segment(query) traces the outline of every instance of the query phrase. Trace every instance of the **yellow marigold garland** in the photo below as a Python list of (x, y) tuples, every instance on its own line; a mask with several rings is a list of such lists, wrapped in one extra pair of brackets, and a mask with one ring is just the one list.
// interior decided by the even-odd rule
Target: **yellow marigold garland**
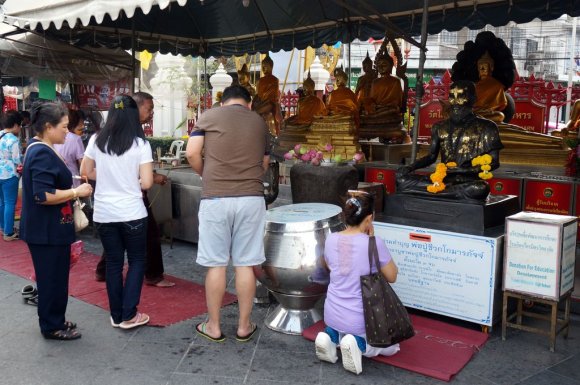
[(430, 180), (434, 183), (427, 186), (427, 191), (433, 193), (437, 193), (444, 190), (446, 186), (443, 181), (447, 173), (447, 166), (443, 163), (439, 163), (436, 167), (435, 172), (430, 175)]
[(472, 166), (477, 166), (479, 165), (482, 171), (478, 175), (480, 179), (486, 180), (490, 179), (494, 176), (493, 175), (490, 171), (491, 170), (491, 166), (490, 165), (492, 161), (492, 157), (488, 154), (485, 154), (472, 159)]

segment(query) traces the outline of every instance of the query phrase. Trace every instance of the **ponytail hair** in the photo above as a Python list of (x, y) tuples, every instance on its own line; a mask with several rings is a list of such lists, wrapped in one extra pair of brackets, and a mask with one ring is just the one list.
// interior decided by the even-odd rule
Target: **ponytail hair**
[(350, 226), (358, 226), (369, 215), (374, 214), (374, 196), (368, 192), (355, 190), (348, 190), (350, 197), (346, 202), (343, 211), (346, 224)]

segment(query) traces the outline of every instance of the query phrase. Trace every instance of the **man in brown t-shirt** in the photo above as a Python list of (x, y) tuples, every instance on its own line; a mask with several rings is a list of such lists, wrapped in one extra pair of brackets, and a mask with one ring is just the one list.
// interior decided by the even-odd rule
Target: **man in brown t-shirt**
[(224, 89), (221, 107), (208, 110), (199, 119), (188, 141), (186, 155), (192, 169), (202, 176), (202, 198), (199, 211), (199, 236), (197, 263), (208, 268), (205, 283), (208, 320), (196, 326), (196, 332), (214, 342), (223, 342), (225, 338), (221, 331), (220, 310), (226, 286), (226, 269), (231, 255), (236, 274), (236, 286), (239, 308), (239, 317), (236, 340), (244, 342), (252, 338), (258, 327), (250, 320), (256, 286), (253, 267), (264, 262), (263, 234), (265, 223), (265, 207), (262, 178), (269, 165), (268, 127), (258, 114), (250, 110), (250, 93), (238, 84)]

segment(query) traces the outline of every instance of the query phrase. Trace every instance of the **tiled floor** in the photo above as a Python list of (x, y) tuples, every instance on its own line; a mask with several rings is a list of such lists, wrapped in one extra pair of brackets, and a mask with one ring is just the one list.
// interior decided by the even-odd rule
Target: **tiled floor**
[[(104, 310), (71, 298), (67, 315), (79, 324), (83, 334), (82, 340), (71, 342), (46, 341), (40, 336), (37, 325), (36, 308), (22, 304), (20, 290), (28, 281), (0, 270), (0, 384), (13, 385), (22, 384), (29, 385), (52, 384), (56, 385), (109, 384), (258, 384), (262, 385), (295, 384), (436, 384), (440, 381), (364, 359), (362, 375), (356, 376), (344, 371), (340, 363), (335, 365), (318, 362), (314, 353), (313, 344), (300, 337), (286, 335), (274, 332), (260, 324), (259, 332), (255, 339), (245, 344), (237, 343), (231, 338), (223, 344), (215, 344), (197, 336), (193, 331), (193, 325), (202, 320), (202, 316), (164, 328), (145, 327), (130, 331), (110, 328), (107, 314)], [(547, 337), (509, 329), (507, 341), (501, 341), (500, 327), (495, 327), (489, 341), (483, 348), (451, 383), (456, 384), (482, 385), (499, 384), (539, 384), (580, 385), (580, 315), (574, 313), (569, 339), (558, 337), (555, 353), (549, 353)], [(164, 257), (167, 273), (203, 284), (204, 270), (194, 263), (195, 245), (176, 242), (172, 250), (164, 244)], [(233, 305), (223, 309), (224, 333), (230, 335), (235, 333), (237, 307)], [(97, 253), (101, 252), (100, 242), (88, 230), (82, 236), (88, 250)], [(255, 321), (263, 320), (273, 306), (256, 306), (253, 317)], [(232, 272), (228, 271), (229, 290), (233, 291)], [(186, 302), (188, 298), (175, 298)]]

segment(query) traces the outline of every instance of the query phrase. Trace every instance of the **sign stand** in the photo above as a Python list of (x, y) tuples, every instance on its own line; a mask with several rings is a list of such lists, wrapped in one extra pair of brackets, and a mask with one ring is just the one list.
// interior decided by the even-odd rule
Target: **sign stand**
[[(546, 299), (531, 295), (523, 294), (510, 291), (504, 291), (503, 300), (502, 325), (502, 341), (506, 340), (507, 327), (525, 331), (549, 336), (550, 348), (551, 353), (555, 351), (555, 346), (556, 336), (563, 331), (563, 337), (567, 339), (570, 325), (571, 291), (561, 297), (565, 304), (565, 308), (563, 318), (558, 318), (558, 308), (559, 300)], [(523, 301), (527, 300), (547, 305), (551, 307), (551, 311), (550, 315), (546, 315), (523, 310)], [(545, 329), (522, 325), (523, 317), (527, 317), (549, 321), (549, 329)], [(508, 303), (510, 298), (517, 299), (517, 310), (508, 316)], [(510, 322), (516, 317), (516, 323)]]

